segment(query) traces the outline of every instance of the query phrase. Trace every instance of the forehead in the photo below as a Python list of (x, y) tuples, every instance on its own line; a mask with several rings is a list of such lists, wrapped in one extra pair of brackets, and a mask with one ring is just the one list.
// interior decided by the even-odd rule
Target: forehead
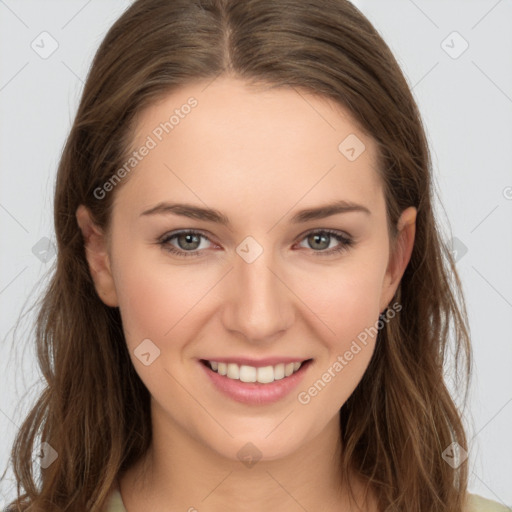
[(234, 207), (259, 209), (281, 203), (281, 210), (299, 201), (303, 207), (341, 198), (366, 204), (382, 202), (380, 181), (377, 171), (375, 142), (363, 131), (343, 107), (329, 99), (290, 87), (273, 88), (253, 87), (242, 81), (228, 78), (218, 78), (212, 82), (193, 83), (176, 90), (145, 110), (138, 116), (134, 136), (133, 150), (150, 147), (138, 161), (120, 195), (133, 206), (147, 207), (156, 202), (171, 199), (200, 200), (213, 206), (217, 198), (222, 199), (222, 204), (230, 204)]

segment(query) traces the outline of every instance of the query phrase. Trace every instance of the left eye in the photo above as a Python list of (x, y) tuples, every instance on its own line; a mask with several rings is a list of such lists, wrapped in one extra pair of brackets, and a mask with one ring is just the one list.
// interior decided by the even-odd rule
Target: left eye
[[(319, 230), (308, 233), (301, 239), (307, 242), (315, 255), (326, 255), (340, 252), (346, 250), (353, 245), (353, 241), (349, 236), (337, 231), (329, 230)], [(200, 256), (201, 249), (204, 249), (208, 247), (201, 247), (201, 239), (210, 241), (205, 235), (199, 232), (190, 230), (166, 235), (158, 242), (169, 252), (181, 256)], [(333, 239), (339, 243), (333, 247), (330, 243)], [(171, 243), (175, 238), (177, 242), (177, 246)]]
[(322, 250), (321, 252), (329, 253), (333, 251), (341, 250), (341, 248), (335, 246), (331, 247), (329, 242), (336, 241), (341, 244), (342, 247), (350, 244), (350, 240), (346, 237), (336, 232), (328, 231), (315, 231), (317, 232), (312, 232), (306, 235), (305, 239), (309, 244), (317, 249), (330, 249), (328, 250)]

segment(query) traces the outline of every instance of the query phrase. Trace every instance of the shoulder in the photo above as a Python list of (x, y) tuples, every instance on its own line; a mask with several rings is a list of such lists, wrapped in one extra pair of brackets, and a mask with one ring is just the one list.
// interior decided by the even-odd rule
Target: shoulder
[(126, 512), (118, 487), (116, 487), (111, 492), (105, 512)]
[(512, 512), (512, 508), (503, 505), (495, 501), (490, 500), (474, 494), (468, 494), (467, 499), (467, 512)]

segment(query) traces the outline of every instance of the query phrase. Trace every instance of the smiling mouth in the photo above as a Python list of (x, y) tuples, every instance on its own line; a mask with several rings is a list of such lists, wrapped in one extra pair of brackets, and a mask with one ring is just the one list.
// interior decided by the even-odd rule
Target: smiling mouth
[(267, 384), (278, 380), (285, 379), (297, 372), (304, 366), (308, 365), (312, 359), (287, 363), (281, 363), (274, 365), (260, 367), (256, 367), (248, 365), (240, 365), (236, 363), (226, 363), (201, 359), (200, 362), (212, 371), (229, 379), (238, 380), (242, 382)]

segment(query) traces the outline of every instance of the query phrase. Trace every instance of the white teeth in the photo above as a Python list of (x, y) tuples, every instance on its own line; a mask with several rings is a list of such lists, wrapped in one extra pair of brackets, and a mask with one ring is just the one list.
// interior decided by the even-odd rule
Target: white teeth
[(227, 377), (238, 380), (240, 375), (240, 367), (236, 364), (230, 363), (228, 364), (227, 365)]
[(243, 382), (256, 382), (257, 378), (257, 369), (253, 367), (242, 365), (241, 367), (240, 365), (239, 379)]
[(285, 365), (282, 363), (275, 366), (274, 367), (274, 380), (279, 380), (285, 377)]
[(281, 363), (274, 366), (258, 367), (258, 368), (246, 365), (239, 365), (235, 363), (226, 364), (221, 362), (209, 361), (210, 366), (212, 370), (231, 379), (249, 383), (251, 382), (268, 383), (288, 377), (298, 370), (302, 364), (301, 362), (294, 362), (285, 364)]
[(257, 378), (256, 380), (261, 383), (270, 383), (274, 381), (274, 370), (273, 366), (268, 366), (264, 367), (261, 367), (257, 368)]

